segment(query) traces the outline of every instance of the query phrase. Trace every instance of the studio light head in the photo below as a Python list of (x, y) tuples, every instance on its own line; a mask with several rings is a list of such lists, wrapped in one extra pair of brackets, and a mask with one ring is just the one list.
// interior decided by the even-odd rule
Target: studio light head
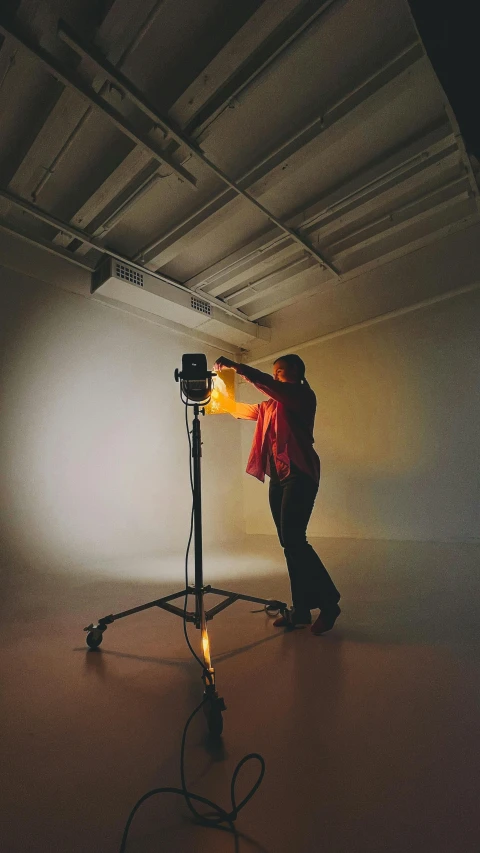
[(184, 354), (182, 357), (182, 371), (175, 370), (175, 380), (180, 382), (180, 391), (182, 399), (187, 405), (205, 405), (210, 402), (212, 387), (212, 377), (216, 375), (208, 370), (206, 356), (203, 354)]

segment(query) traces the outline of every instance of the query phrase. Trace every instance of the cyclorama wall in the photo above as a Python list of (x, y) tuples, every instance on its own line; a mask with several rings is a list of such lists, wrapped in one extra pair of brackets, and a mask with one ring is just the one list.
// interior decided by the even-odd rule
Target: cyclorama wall
[[(315, 444), (322, 466), (321, 485), (309, 527), (310, 536), (468, 542), (480, 539), (479, 509), (480, 381), (478, 335), (480, 324), (480, 290), (476, 290), (300, 349), (299, 353), (306, 364), (306, 375), (317, 396)], [(268, 487), (247, 476), (243, 482), (247, 533), (275, 534), (268, 506)], [(251, 440), (252, 424), (242, 423), (243, 456), (247, 455)], [(241, 397), (250, 402), (263, 399), (249, 386), (241, 384)], [(269, 373), (272, 369), (271, 358), (258, 366)]]
[[(0, 336), (2, 340), (2, 400), (0, 422), (0, 451), (2, 475), (0, 506), (2, 540), (8, 553), (33, 566), (42, 564), (61, 571), (94, 572), (98, 567), (128, 565), (129, 556), (184, 554), (190, 526), (191, 496), (189, 478), (189, 454), (184, 412), (174, 374), (184, 352), (206, 352), (209, 366), (219, 354), (195, 340), (17, 272), (0, 268)], [(240, 444), (240, 424), (228, 417), (202, 418), (204, 539), (207, 546), (231, 541), (243, 531), (240, 454), (232, 457), (231, 446)], [(184, 581), (180, 564), (179, 585)]]

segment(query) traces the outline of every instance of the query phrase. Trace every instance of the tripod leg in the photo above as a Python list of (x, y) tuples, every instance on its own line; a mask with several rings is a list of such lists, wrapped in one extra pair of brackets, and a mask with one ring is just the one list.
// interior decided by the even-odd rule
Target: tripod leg
[(274, 611), (279, 612), (284, 616), (288, 609), (287, 603), (272, 599), (267, 599), (235, 593), (211, 587), (206, 590), (213, 594), (225, 596), (225, 600), (211, 609), (207, 613), (207, 619), (211, 619), (220, 612), (238, 600), (241, 600), (264, 605), (265, 612)]

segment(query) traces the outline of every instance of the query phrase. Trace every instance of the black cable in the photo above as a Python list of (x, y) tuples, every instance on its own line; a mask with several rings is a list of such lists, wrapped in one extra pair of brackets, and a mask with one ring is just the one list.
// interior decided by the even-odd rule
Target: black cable
[[(145, 801), (155, 795), (167, 793), (183, 796), (191, 812), (200, 823), (206, 826), (223, 829), (222, 823), (228, 824), (230, 831), (235, 832), (234, 822), (241, 810), (253, 796), (261, 783), (265, 772), (265, 761), (259, 753), (252, 753), (244, 757), (237, 765), (233, 774), (230, 789), (232, 809), (229, 813), (216, 803), (206, 798), (188, 791), (185, 780), (184, 765), (184, 758), (186, 739), (189, 726), (195, 716), (205, 703), (205, 698), (201, 703), (197, 706), (188, 719), (183, 731), (181, 751), (181, 772), (182, 788), (166, 787), (153, 789), (141, 797), (134, 806), (127, 821), (123, 835), (119, 853), (125, 853), (127, 839), (131, 824), (136, 813)], [(247, 795), (239, 804), (236, 803), (235, 794), (235, 787), (238, 775), (243, 765), (253, 757), (260, 762), (261, 767), (258, 779)], [(203, 815), (196, 810), (191, 801), (203, 803), (213, 809), (213, 817), (208, 814)]]
[[(246, 805), (253, 796), (262, 782), (265, 772), (265, 760), (259, 753), (250, 753), (239, 761), (233, 773), (230, 788), (231, 811), (227, 812), (215, 802), (192, 792), (188, 790), (185, 777), (185, 752), (186, 742), (189, 726), (196, 715), (209, 699), (204, 696), (201, 702), (190, 715), (185, 725), (182, 735), (180, 757), (180, 764), (181, 788), (169, 787), (156, 788), (149, 791), (140, 798), (132, 809), (126, 823), (123, 834), (119, 853), (125, 853), (128, 835), (134, 816), (145, 801), (155, 795), (168, 793), (183, 796), (190, 811), (198, 822), (205, 826), (218, 829), (226, 830), (236, 835), (235, 822), (241, 809)], [(192, 494), (192, 505), (189, 538), (186, 551), (185, 566), (185, 577), (186, 591), (183, 618), (184, 635), (188, 646), (193, 656), (205, 671), (205, 666), (193, 649), (188, 636), (186, 619), (188, 596), (188, 559), (193, 532), (194, 512), (194, 488), (192, 470), (192, 444), (188, 427), (188, 407), (185, 401), (185, 417), (189, 448), (189, 462), (190, 482)], [(253, 758), (260, 763), (260, 773), (255, 783), (241, 802), (237, 804), (235, 794), (235, 788), (238, 776), (243, 766)], [(193, 804), (194, 801), (208, 806), (212, 809), (211, 813), (200, 813)], [(226, 828), (221, 824), (227, 824)]]

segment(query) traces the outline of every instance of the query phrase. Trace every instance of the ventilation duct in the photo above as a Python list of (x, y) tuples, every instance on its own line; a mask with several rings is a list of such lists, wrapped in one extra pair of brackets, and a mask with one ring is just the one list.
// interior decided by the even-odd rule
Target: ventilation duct
[(269, 339), (270, 330), (247, 319), (232, 316), (187, 290), (180, 289), (149, 274), (114, 258), (107, 257), (92, 275), (91, 292), (105, 301), (113, 300), (143, 311), (153, 314), (191, 329), (196, 330), (239, 347), (248, 346), (256, 338)]

